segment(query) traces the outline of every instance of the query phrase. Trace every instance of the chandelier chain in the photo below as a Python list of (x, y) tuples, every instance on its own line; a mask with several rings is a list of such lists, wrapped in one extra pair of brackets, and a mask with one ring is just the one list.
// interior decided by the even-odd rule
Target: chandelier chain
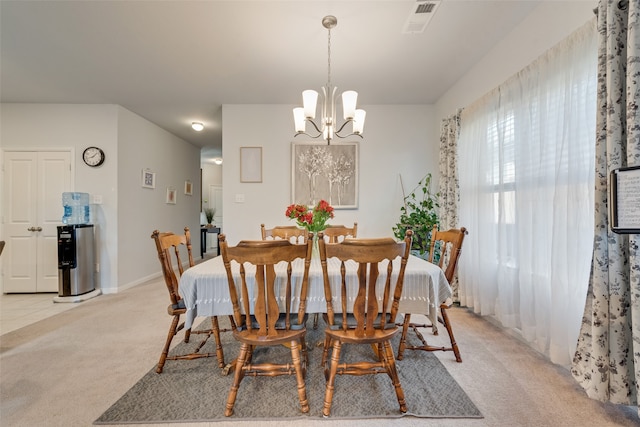
[(331, 87), (331, 30), (329, 27), (328, 32), (328, 86)]

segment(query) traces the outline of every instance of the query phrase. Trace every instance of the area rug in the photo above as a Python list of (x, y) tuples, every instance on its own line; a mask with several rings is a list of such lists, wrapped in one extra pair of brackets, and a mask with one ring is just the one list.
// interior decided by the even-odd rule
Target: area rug
[[(311, 411), (307, 414), (300, 413), (295, 376), (265, 377), (245, 377), (241, 383), (232, 418), (226, 418), (223, 413), (233, 376), (223, 376), (214, 357), (182, 361), (167, 361), (162, 374), (155, 373), (155, 366), (93, 423), (96, 424), (121, 424), (244, 420), (305, 419), (322, 417), (325, 383), (324, 372), (320, 364), (322, 353), (323, 328), (308, 328), (309, 365), (307, 369), (306, 384)], [(331, 419), (397, 418), (404, 416), (431, 418), (483, 418), (479, 410), (434, 354), (421, 351), (406, 351), (404, 359), (397, 362), (398, 369), (408, 408), (407, 414), (400, 414), (394, 389), (388, 375), (337, 376), (331, 412)], [(290, 351), (282, 346), (255, 350), (253, 359), (257, 364), (268, 355), (269, 360), (290, 360)], [(359, 360), (374, 357), (370, 346), (343, 345), (342, 353), (343, 360)], [(223, 333), (223, 344), (226, 359), (230, 360), (237, 355), (239, 347), (230, 333)], [(183, 351), (186, 345), (197, 345), (198, 335), (192, 335), (192, 343), (178, 345), (174, 351)], [(212, 337), (201, 351), (215, 352)], [(392, 346), (397, 351), (397, 337)]]

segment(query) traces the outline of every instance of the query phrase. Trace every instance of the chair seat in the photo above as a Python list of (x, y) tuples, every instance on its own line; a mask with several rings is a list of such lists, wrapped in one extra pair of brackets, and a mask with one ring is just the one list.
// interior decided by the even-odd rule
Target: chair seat
[[(342, 329), (343, 317), (343, 313), (335, 313), (333, 325), (330, 325), (326, 312), (323, 316), (327, 329), (336, 330)], [(355, 329), (357, 326), (357, 321), (352, 313), (347, 313), (346, 317), (347, 325), (348, 329)], [(386, 318), (385, 329), (391, 329), (395, 327), (398, 319), (391, 320), (390, 313), (386, 313)], [(381, 317), (379, 314), (374, 321), (372, 325), (376, 328), (381, 328)]]
[(185, 303), (183, 299), (181, 299), (175, 304), (171, 304), (167, 307), (167, 311), (169, 315), (178, 315), (185, 314), (186, 312), (186, 308)]
[(276, 336), (270, 336), (268, 337), (259, 335), (257, 330), (250, 331), (246, 330), (241, 331), (237, 330), (234, 333), (234, 338), (241, 342), (253, 345), (258, 345), (267, 346), (278, 345), (298, 339), (306, 334), (306, 328), (295, 330), (276, 330)]
[(366, 344), (388, 341), (402, 330), (393, 324), (392, 327), (388, 329), (375, 329), (373, 335), (369, 337), (366, 336), (362, 337), (356, 336), (356, 329), (341, 330), (343, 329), (336, 330), (328, 328), (325, 331), (326, 335), (333, 339), (346, 343)]

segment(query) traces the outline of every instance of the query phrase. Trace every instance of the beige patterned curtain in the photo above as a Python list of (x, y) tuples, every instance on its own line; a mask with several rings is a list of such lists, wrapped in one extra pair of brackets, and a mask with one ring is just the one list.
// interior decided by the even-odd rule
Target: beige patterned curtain
[(597, 12), (599, 39), (598, 66), (598, 95), (596, 137), (595, 231), (592, 265), (585, 310), (571, 373), (591, 398), (625, 405), (638, 405), (638, 380), (640, 373), (640, 257), (639, 249), (640, 234), (616, 234), (611, 231), (609, 221), (608, 178), (612, 170), (623, 167), (640, 165), (640, 54), (640, 1), (600, 0)]
[[(458, 227), (459, 182), (458, 171), (458, 163), (457, 152), (461, 110), (458, 110), (455, 114), (443, 120), (441, 129), (440, 142), (439, 165), (439, 229), (446, 230)], [(459, 302), (458, 292), (459, 286), (457, 273), (451, 284), (453, 293), (452, 298), (454, 302)]]
[(458, 166), (457, 153), (458, 139), (460, 128), (460, 109), (455, 114), (447, 118), (442, 121), (440, 140), (439, 167), (439, 196), (440, 207), (439, 215), (440, 229), (445, 230), (458, 227), (459, 180), (457, 168)]

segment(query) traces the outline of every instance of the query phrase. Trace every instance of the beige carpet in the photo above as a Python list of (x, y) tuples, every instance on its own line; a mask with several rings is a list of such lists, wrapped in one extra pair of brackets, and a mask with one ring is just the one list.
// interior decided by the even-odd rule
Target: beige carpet
[[(54, 317), (4, 335), (0, 339), (0, 426), (89, 426), (141, 378), (157, 361), (170, 320), (166, 313), (167, 297), (163, 282), (158, 280), (140, 285), (115, 295), (102, 295)], [(405, 426), (640, 426), (635, 409), (593, 401), (579, 388), (566, 369), (551, 364), (531, 349), (465, 309), (453, 309), (451, 315), (464, 363), (456, 363), (451, 353), (434, 353), (483, 414), (484, 419), (422, 419), (406, 417), (398, 420), (381, 419), (366, 420), (367, 427)], [(184, 423), (181, 427), (197, 426), (240, 427), (255, 425), (253, 421), (221, 421), (206, 423)], [(321, 420), (305, 420), (305, 426), (360, 426), (358, 420)], [(266, 421), (259, 424), (268, 427), (295, 426), (298, 422)], [(434, 343), (446, 341), (446, 333), (433, 339)]]

